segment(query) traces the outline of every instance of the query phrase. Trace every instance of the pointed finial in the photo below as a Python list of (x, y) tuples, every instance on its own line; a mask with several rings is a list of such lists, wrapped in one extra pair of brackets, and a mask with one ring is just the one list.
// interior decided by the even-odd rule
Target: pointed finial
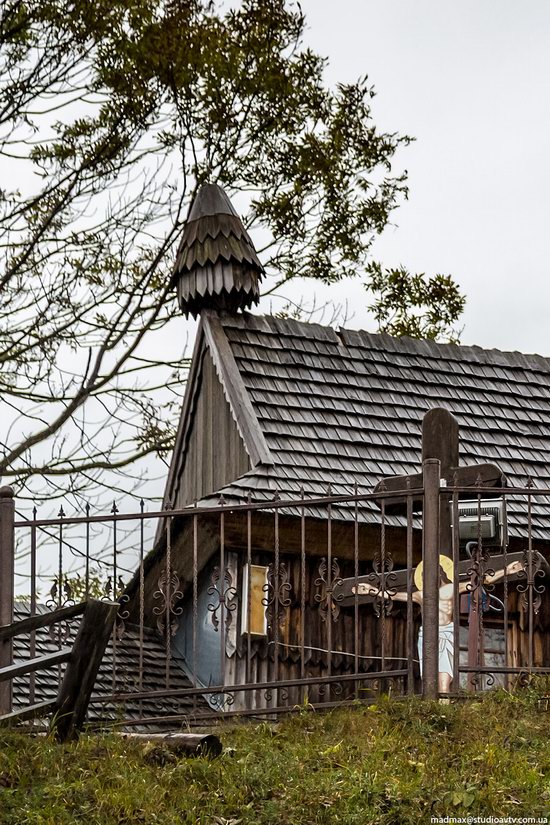
[(225, 310), (234, 313), (259, 301), (259, 283), (264, 271), (250, 238), (224, 190), (216, 184), (204, 184), (199, 190), (191, 206), (173, 270), (172, 281), (177, 287), (180, 306), (184, 314), (197, 317), (203, 309)]

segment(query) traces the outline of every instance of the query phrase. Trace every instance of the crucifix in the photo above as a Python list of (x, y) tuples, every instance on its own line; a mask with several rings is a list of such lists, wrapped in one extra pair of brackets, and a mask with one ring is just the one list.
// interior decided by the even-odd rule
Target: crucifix
[[(444, 408), (435, 408), (425, 414), (422, 424), (422, 473), (385, 478), (376, 485), (374, 492), (384, 493), (384, 507), (387, 514), (407, 515), (407, 490), (423, 489), (423, 496), (412, 500), (415, 511), (423, 509), (423, 560), (416, 570), (413, 600), (422, 607), (422, 626), (419, 642), (424, 695), (431, 696), (449, 692), (453, 673), (454, 647), (454, 633), (453, 596), (452, 532), (450, 498), (440, 495), (440, 488), (449, 485), (472, 489), (459, 494), (461, 498), (477, 496), (482, 489), (485, 495), (498, 495), (497, 490), (505, 485), (505, 477), (497, 465), (484, 463), (459, 467), (459, 430), (457, 420)], [(468, 654), (468, 667), (480, 666), (480, 612), (483, 608), (482, 585), (495, 582), (507, 575), (516, 578), (522, 569), (521, 553), (508, 555), (506, 568), (503, 556), (491, 558), (491, 575), (485, 576), (478, 587), (472, 589), (468, 572), (473, 563), (468, 559), (459, 563), (458, 593), (471, 591)], [(341, 605), (353, 604), (358, 595), (362, 604), (378, 598), (406, 601), (408, 570), (392, 572), (391, 584), (383, 594), (372, 582), (372, 575), (343, 579), (333, 595)]]
[[(441, 486), (473, 487), (472, 494), (479, 489), (502, 488), (506, 481), (504, 474), (496, 465), (488, 463), (459, 466), (459, 430), (458, 423), (452, 414), (443, 408), (434, 408), (424, 415), (422, 423), (422, 466), (427, 459), (439, 460), (440, 464), (440, 472)], [(396, 493), (396, 497), (386, 501), (385, 509), (387, 514), (406, 515), (406, 498), (399, 496), (399, 492), (404, 493), (409, 485), (410, 489), (423, 488), (423, 472), (417, 474), (394, 476), (383, 479), (375, 486), (374, 492)], [(451, 556), (452, 539), (451, 514), (446, 500), (442, 498), (440, 504), (439, 529), (439, 541), (442, 555)], [(422, 498), (413, 503), (416, 511), (422, 508)], [(463, 499), (469, 493), (459, 496)]]

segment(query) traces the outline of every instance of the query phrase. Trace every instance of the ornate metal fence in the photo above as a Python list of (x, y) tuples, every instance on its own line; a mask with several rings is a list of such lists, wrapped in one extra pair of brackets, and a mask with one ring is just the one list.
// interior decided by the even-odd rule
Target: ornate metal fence
[[(453, 623), (453, 681), (455, 686), (474, 691), (500, 686), (507, 688), (527, 683), (534, 674), (550, 674), (550, 601), (548, 589), (550, 546), (547, 522), (550, 511), (550, 488), (538, 486), (528, 477), (525, 487), (505, 487), (498, 491), (498, 499), (487, 500), (481, 488), (471, 501), (470, 529), (472, 540), (461, 541), (460, 526), (461, 497), (472, 492), (471, 488), (454, 487), (441, 490), (441, 505), (452, 513), (453, 617), (468, 615), (466, 625), (455, 619)], [(492, 518), (491, 511), (500, 511), (500, 522), (495, 536), (484, 537), (486, 520)]]
[[(550, 534), (550, 489), (534, 486), (488, 491), (442, 484), (439, 461), (424, 462), (423, 486), (365, 494), (353, 488), (347, 493), (258, 501), (224, 502), (211, 506), (156, 511), (120, 512), (115, 504), (108, 515), (60, 512), (57, 518), (17, 518), (12, 527), (1, 524), (0, 573), (4, 582), (15, 573), (16, 595), (13, 606), (3, 609), (1, 624), (95, 597), (119, 603), (118, 619), (90, 702), (89, 723), (134, 726), (202, 723), (222, 715), (274, 716), (305, 704), (322, 707), (375, 699), (381, 691), (399, 695), (473, 692), (499, 684), (509, 688), (534, 674), (550, 674), (550, 613), (546, 583)], [(55, 694), (65, 667), (60, 663), (48, 673), (14, 679), (10, 691), (4, 690), (2, 712), (46, 700)], [(2, 646), (0, 667), (65, 646), (76, 626), (68, 621), (52, 632), (31, 631), (10, 649)], [(499, 510), (498, 531), (487, 537), (487, 500)]]

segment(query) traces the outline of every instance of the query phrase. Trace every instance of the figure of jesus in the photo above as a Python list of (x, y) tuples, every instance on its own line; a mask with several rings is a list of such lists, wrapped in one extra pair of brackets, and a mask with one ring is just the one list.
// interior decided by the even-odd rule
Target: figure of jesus
[[(453, 600), (453, 562), (448, 556), (440, 555), (439, 574), (439, 658), (438, 667), (439, 673), (438, 684), (440, 693), (449, 693), (453, 675), (454, 635)], [(407, 602), (407, 593), (400, 591), (394, 593), (386, 590), (383, 594), (376, 586), (368, 583), (360, 582), (357, 587), (357, 593), (376, 596), (382, 595), (386, 599), (403, 602)], [(511, 563), (505, 568), (485, 577), (484, 584), (492, 584), (508, 575), (517, 573), (524, 568), (519, 560)], [(412, 601), (422, 607), (423, 602), (422, 583), (422, 573), (423, 561), (415, 569), (414, 580), (417, 590), (412, 593)], [(423, 630), (421, 625), (418, 640), (418, 646), (421, 674), (422, 676), (422, 658)], [(459, 594), (470, 592), (470, 582), (463, 582), (458, 585)], [(356, 592), (352, 587), (352, 593)]]

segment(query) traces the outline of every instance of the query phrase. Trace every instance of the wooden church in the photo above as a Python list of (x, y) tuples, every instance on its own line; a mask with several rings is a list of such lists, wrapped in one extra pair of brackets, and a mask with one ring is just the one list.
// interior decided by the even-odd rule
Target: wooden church
[[(523, 489), (530, 476), (539, 488), (550, 488), (550, 359), (330, 327), (251, 312), (259, 299), (263, 268), (248, 234), (223, 189), (211, 183), (200, 188), (189, 214), (172, 277), (183, 313), (200, 319), (163, 505), (176, 511), (168, 529), (162, 524), (146, 561), (142, 610), (151, 628), (159, 622), (171, 638), (171, 652), (196, 687), (282, 683), (281, 694), (288, 704), (304, 697), (290, 682), (324, 677), (343, 682), (330, 688), (333, 700), (346, 693), (346, 681), (355, 673), (399, 671), (396, 689), (404, 689), (403, 670), (414, 654), (414, 682), (418, 685), (416, 641), (420, 619), (418, 608), (407, 618), (407, 604), (396, 603), (390, 609), (335, 595), (344, 580), (397, 570), (420, 561), (422, 545), (421, 521), (415, 511), (412, 522), (389, 506), (383, 511), (371, 495), (382, 479), (419, 473), (422, 419), (429, 410), (442, 407), (454, 415), (460, 430), (460, 465), (495, 464), (501, 473), (495, 484)], [(496, 490), (461, 492), (461, 557), (467, 565), (464, 536), (481, 532), (481, 498), (490, 552), (519, 557), (534, 548), (529, 575), (536, 578), (528, 619), (519, 579), (500, 581), (483, 607), (484, 666), (549, 668), (550, 664), (550, 595), (545, 583), (550, 555), (550, 499), (507, 496), (505, 507)], [(236, 707), (252, 707), (270, 701), (267, 687), (262, 694), (249, 690), (236, 699)], [(140, 607), (138, 575), (128, 587), (130, 621), (138, 621)], [(469, 599), (461, 598), (460, 645), (467, 649)]]

